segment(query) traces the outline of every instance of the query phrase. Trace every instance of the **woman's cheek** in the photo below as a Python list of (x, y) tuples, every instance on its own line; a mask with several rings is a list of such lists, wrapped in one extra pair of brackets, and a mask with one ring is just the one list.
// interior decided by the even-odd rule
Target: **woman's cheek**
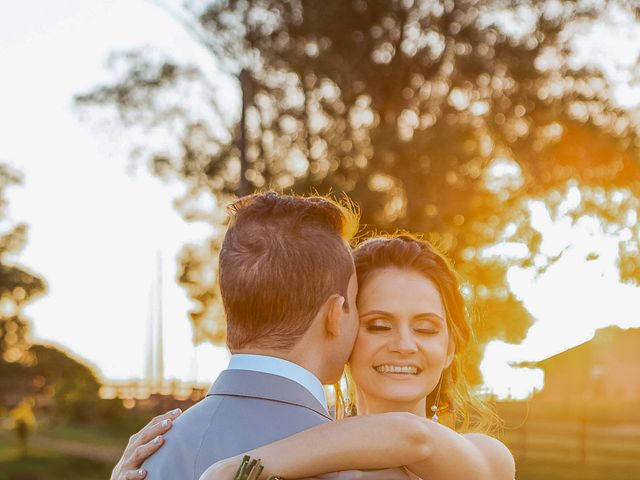
[(442, 360), (446, 359), (447, 354), (448, 350), (448, 340), (436, 337), (434, 337), (429, 340), (422, 342), (422, 349), (426, 356), (433, 360)]
[(352, 376), (356, 379), (357, 377), (363, 380), (371, 367), (371, 365), (375, 348), (371, 339), (369, 333), (360, 332), (354, 347), (349, 364)]

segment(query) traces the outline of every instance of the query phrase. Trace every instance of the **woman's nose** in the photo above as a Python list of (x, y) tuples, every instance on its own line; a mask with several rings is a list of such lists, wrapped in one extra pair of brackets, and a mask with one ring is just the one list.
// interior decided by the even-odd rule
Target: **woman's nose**
[(416, 342), (412, 332), (409, 330), (402, 329), (397, 331), (393, 338), (391, 347), (393, 351), (401, 353), (414, 353), (418, 350)]

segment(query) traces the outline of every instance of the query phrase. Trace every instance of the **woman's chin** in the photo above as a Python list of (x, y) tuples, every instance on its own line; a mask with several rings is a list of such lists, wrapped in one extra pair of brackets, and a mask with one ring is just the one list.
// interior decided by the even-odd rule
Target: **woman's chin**
[(418, 388), (407, 388), (407, 385), (399, 385), (388, 385), (376, 391), (375, 396), (381, 401), (385, 402), (389, 411), (404, 411), (408, 409), (413, 409), (413, 406), (423, 401), (426, 397), (425, 392)]
[(419, 375), (384, 373), (379, 373), (380, 380), (377, 381), (378, 391), (385, 393), (384, 398), (405, 402), (416, 402), (426, 398), (428, 392), (425, 386), (425, 379)]

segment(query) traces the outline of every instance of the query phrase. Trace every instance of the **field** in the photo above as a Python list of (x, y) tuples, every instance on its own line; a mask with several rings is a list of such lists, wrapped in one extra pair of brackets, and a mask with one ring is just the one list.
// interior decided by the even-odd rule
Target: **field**
[[(619, 405), (568, 405), (513, 402), (498, 404), (498, 411), (506, 423), (502, 438), (512, 451), (516, 459), (518, 480), (640, 480), (640, 411), (637, 404)], [(138, 428), (138, 421), (132, 427), (110, 432), (96, 428), (61, 426), (42, 426), (30, 439), (29, 457), (20, 459), (12, 432), (0, 429), (0, 480), (60, 480), (65, 479), (104, 480), (109, 478), (111, 469), (120, 455), (129, 435)]]
[(108, 479), (112, 469), (124, 446), (126, 439), (101, 434), (95, 430), (66, 427), (45, 428), (30, 437), (28, 455), (21, 457), (12, 432), (0, 429), (0, 480), (61, 480), (65, 479), (102, 480)]

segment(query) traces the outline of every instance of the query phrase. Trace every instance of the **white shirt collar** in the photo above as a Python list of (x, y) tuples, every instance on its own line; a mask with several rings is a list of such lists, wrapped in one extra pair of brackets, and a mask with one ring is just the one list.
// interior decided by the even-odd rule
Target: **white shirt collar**
[(232, 370), (247, 370), (278, 375), (291, 380), (299, 384), (308, 390), (321, 404), (328, 411), (327, 403), (324, 390), (320, 381), (316, 376), (306, 369), (295, 363), (276, 357), (252, 354), (235, 354), (231, 356), (228, 368)]

